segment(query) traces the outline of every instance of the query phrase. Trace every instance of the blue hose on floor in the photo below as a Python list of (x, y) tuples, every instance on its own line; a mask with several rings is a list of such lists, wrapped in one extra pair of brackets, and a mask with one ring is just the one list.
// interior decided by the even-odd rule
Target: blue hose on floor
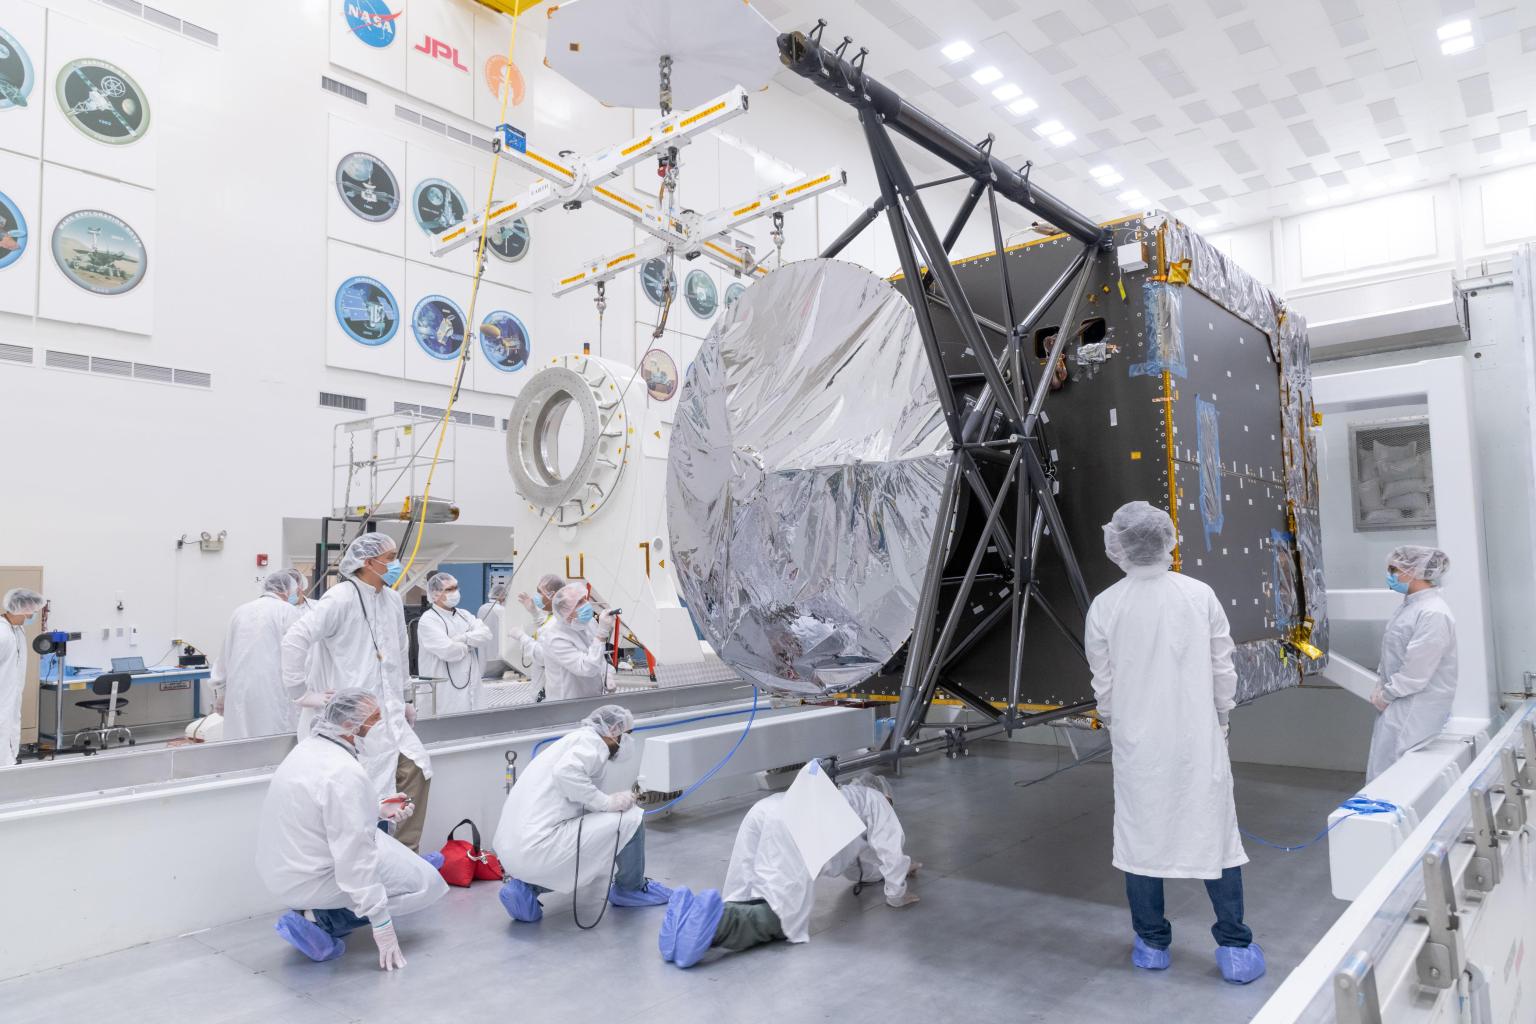
[(1318, 843), (1340, 824), (1352, 817), (1388, 813), (1401, 813), (1401, 809), (1395, 804), (1362, 796), (1355, 796), (1341, 803), (1339, 807), (1350, 812), (1324, 829), (1311, 839), (1298, 845), (1282, 845), (1252, 834), (1245, 830), (1239, 829), (1243, 836), (1262, 845), (1285, 852), (1293, 852), (1306, 849)]
[[(698, 780), (684, 790), (676, 797), (657, 807), (649, 809), (643, 812), (647, 815), (658, 813), (682, 801), (707, 782), (726, 764), (741, 746), (752, 728), (758, 708), (759, 700), (759, 690), (754, 686), (753, 702), (745, 728), (733, 746), (721, 760)], [(661, 723), (667, 726), (677, 725), (682, 723)]]

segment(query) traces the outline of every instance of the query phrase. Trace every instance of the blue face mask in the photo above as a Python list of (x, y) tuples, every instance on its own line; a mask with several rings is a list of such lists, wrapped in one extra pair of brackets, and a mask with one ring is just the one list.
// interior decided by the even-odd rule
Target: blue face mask
[(24, 624), (29, 625), (33, 624), (37, 617), (35, 612), (34, 614), (30, 615), (25, 619)]
[(591, 623), (595, 616), (594, 608), (589, 604), (580, 606), (576, 614), (576, 622), (583, 624)]
[(288, 594), (287, 601), (292, 605), (297, 606), (300, 601), (300, 595), (297, 593)]
[(1388, 570), (1386, 577), (1386, 584), (1389, 589), (1400, 594), (1407, 594), (1409, 590), (1409, 583), (1401, 580), (1397, 575)]
[(534, 607), (541, 610), (545, 609), (546, 604), (542, 594), (535, 594), (532, 599)]
[(382, 577), (383, 583), (388, 586), (393, 586), (399, 579), (402, 574), (403, 569), (402, 564), (397, 558), (388, 563), (388, 567)]

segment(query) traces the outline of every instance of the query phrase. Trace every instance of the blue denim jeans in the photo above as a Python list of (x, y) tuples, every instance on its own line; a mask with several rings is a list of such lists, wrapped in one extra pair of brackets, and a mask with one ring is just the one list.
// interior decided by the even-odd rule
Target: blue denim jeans
[(336, 939), (343, 939), (352, 932), (370, 924), (368, 918), (359, 916), (346, 907), (336, 909), (316, 909), (311, 912), (320, 928)]
[[(1164, 914), (1164, 879), (1126, 873), (1126, 891), (1135, 932), (1147, 946), (1157, 949), (1167, 949), (1171, 943), (1172, 929)], [(1252, 943), (1252, 931), (1243, 923), (1244, 903), (1240, 868), (1232, 867), (1224, 870), (1220, 878), (1204, 880), (1217, 920), (1211, 931), (1219, 946), (1246, 947)]]
[(619, 852), (616, 863), (616, 873), (613, 884), (618, 890), (635, 891), (644, 889), (647, 881), (645, 871), (644, 826), (643, 821), (629, 842)]

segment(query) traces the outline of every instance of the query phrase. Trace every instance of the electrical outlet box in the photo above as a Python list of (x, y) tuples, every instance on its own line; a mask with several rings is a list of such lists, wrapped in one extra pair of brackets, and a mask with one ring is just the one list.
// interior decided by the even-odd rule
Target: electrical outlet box
[(129, 626), (128, 633), (129, 647), (137, 646), (139, 641), (139, 630), (137, 626)]

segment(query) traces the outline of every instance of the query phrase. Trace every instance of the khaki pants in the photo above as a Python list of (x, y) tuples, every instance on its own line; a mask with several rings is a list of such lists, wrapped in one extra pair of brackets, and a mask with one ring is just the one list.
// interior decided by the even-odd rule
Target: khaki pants
[(426, 778), (419, 766), (403, 753), (398, 759), (395, 781), (396, 790), (407, 795), (415, 806), (414, 814), (396, 830), (395, 837), (399, 842), (414, 852), (419, 853), (419, 845), (426, 816), (430, 785), (430, 780)]
[(774, 941), (786, 940), (779, 918), (765, 900), (756, 899), (742, 902), (725, 902), (722, 915), (711, 945), (722, 947), (733, 952), (737, 952)]

